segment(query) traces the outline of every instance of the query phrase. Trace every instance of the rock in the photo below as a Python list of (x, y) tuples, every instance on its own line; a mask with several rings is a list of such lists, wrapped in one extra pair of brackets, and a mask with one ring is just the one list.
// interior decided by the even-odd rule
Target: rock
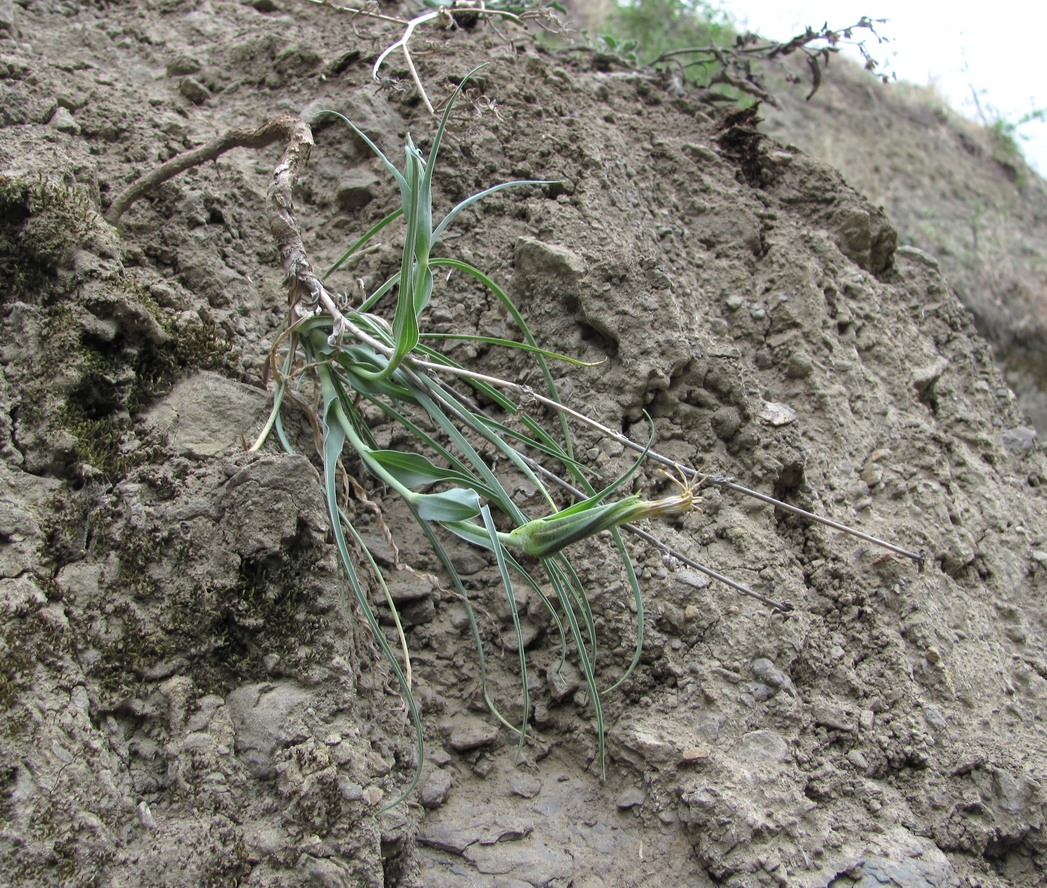
[(628, 810), (633, 808), (642, 806), (646, 799), (646, 793), (638, 787), (630, 787), (621, 792), (616, 803), (619, 810)]
[(929, 269), (936, 272), (940, 271), (940, 266), (937, 260), (929, 254), (915, 247), (906, 245), (898, 247), (896, 251), (896, 256), (924, 266)]
[(794, 690), (792, 680), (768, 659), (764, 658), (759, 658), (752, 663), (753, 676), (763, 683), (779, 690), (787, 690), (791, 692)]
[(546, 686), (551, 699), (558, 703), (562, 703), (569, 699), (581, 685), (581, 676), (579, 670), (571, 662), (565, 662), (563, 668), (558, 670), (555, 666), (550, 666), (546, 672)]
[(919, 393), (923, 394), (931, 390), (934, 385), (942, 375), (949, 365), (948, 359), (940, 358), (929, 365), (913, 368), (911, 372), (913, 384)]
[(173, 77), (191, 75), (200, 72), (202, 66), (200, 62), (196, 57), (185, 54), (178, 54), (169, 61), (166, 67), (166, 76)]
[(17, 36), (17, 31), (16, 24), (15, 9), (13, 0), (0, 0), (0, 35), (7, 36)]
[(1038, 433), (1035, 429), (1023, 426), (1005, 430), (1000, 433), (1000, 440), (1005, 449), (1015, 454), (1024, 454), (1032, 452), (1037, 446)]
[(187, 76), (179, 82), (178, 89), (180, 94), (192, 103), (198, 105), (204, 103), (212, 94), (209, 89), (194, 78)]
[(785, 740), (778, 732), (767, 729), (761, 729), (747, 733), (740, 739), (733, 752), (736, 757), (753, 766), (774, 770), (789, 757), (789, 747)]
[(503, 648), (510, 651), (517, 650), (521, 642), (525, 650), (530, 648), (542, 635), (542, 627), (529, 620), (521, 620), (519, 628), (519, 638), (514, 626), (501, 635), (500, 641)]
[(453, 783), (453, 777), (449, 771), (442, 769), (436, 769), (423, 782), (419, 791), (419, 798), (424, 808), (431, 809), (437, 808), (444, 803)]
[(728, 441), (734, 438), (738, 433), (742, 425), (742, 420), (738, 409), (733, 406), (724, 406), (714, 412), (710, 420), (713, 430), (721, 440)]
[(563, 285), (577, 282), (586, 273), (586, 265), (582, 258), (563, 247), (544, 243), (531, 238), (519, 238), (516, 245), (515, 258), (516, 274), (524, 278), (543, 276), (558, 278)]
[(48, 125), (59, 131), (72, 135), (79, 135), (81, 131), (80, 127), (69, 110), (63, 107), (58, 107), (49, 120)]
[(761, 405), (760, 411), (758, 415), (761, 420), (768, 423), (774, 427), (778, 427), (790, 424), (797, 420), (797, 413), (792, 408), (782, 404), (764, 401)]
[(712, 751), (709, 747), (703, 746), (694, 746), (684, 749), (681, 755), (681, 764), (688, 766), (699, 766), (707, 763), (712, 758)]
[(259, 390), (208, 371), (202, 371), (180, 382), (144, 416), (146, 425), (167, 436), (169, 444), (177, 455), (197, 459), (208, 459), (228, 451), (243, 449), (242, 435), (247, 434), (262, 420), (269, 405), (269, 398)]
[(346, 174), (337, 187), (335, 193), (335, 202), (341, 211), (350, 212), (357, 210), (367, 205), (373, 198), (380, 183), (377, 177), (366, 171), (353, 171)]
[(517, 773), (510, 778), (509, 787), (512, 794), (528, 799), (534, 798), (540, 792), (542, 785), (542, 781), (535, 775), (527, 773)]
[(838, 208), (827, 221), (832, 237), (842, 253), (863, 269), (878, 275), (892, 266), (897, 243), (897, 233), (884, 211), (856, 201)]
[(434, 591), (432, 580), (426, 575), (410, 570), (402, 570), (394, 572), (386, 579), (391, 598), (398, 605), (412, 603), (432, 598)]
[(499, 730), (494, 724), (474, 717), (465, 716), (458, 719), (452, 724), (449, 732), (448, 745), (457, 752), (465, 752), (494, 745), (499, 738)]
[(301, 734), (302, 722), (292, 714), (297, 707), (302, 706), (311, 698), (305, 690), (290, 682), (278, 685), (256, 684), (240, 687), (228, 695), (226, 703), (235, 731), (235, 750), (250, 772), (260, 779), (267, 779), (273, 775), (273, 753), (277, 746), (285, 746)]
[(835, 730), (851, 733), (857, 731), (857, 719), (844, 707), (833, 701), (821, 701), (813, 706), (812, 716), (815, 724)]

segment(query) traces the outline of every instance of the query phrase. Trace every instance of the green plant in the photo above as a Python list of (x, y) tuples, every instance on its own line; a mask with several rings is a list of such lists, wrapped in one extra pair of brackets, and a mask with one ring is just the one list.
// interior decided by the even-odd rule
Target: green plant
[[(811, 86), (808, 99), (816, 93), (831, 58), (845, 42), (857, 46), (869, 71), (878, 72), (879, 64), (869, 53), (863, 40), (855, 39), (855, 32), (865, 32), (879, 43), (886, 42), (874, 29), (884, 21), (862, 16), (858, 22), (843, 28), (808, 28), (786, 42), (768, 41), (755, 34), (740, 32), (725, 13), (707, 0), (633, 0), (615, 5), (600, 39), (605, 48), (624, 57), (632, 63), (667, 71), (684, 81), (710, 90), (726, 99), (745, 104), (756, 100), (776, 104), (774, 98), (764, 87), (759, 66), (799, 53), (805, 60), (809, 70)], [(790, 73), (786, 76), (792, 80), (798, 79)]]
[[(350, 120), (335, 114), (374, 151), (399, 186), (401, 204), (350, 246), (322, 279), (312, 271), (295, 217), (292, 189), (313, 142), (309, 127), (297, 118), (281, 117), (251, 131), (236, 130), (174, 159), (130, 186), (113, 203), (106, 217), (113, 223), (150, 188), (233, 147), (262, 147), (280, 139), (287, 143), (268, 190), (268, 213), (289, 285), (289, 322), (272, 349), (270, 368), (276, 382), (272, 414), (252, 449), (259, 450), (273, 433), (287, 451), (292, 448), (282, 420), (285, 404), (299, 405), (313, 423), (323, 470), (322, 482), (339, 557), (361, 611), (398, 682), (414, 724), (418, 756), (416, 772), (396, 804), (411, 792), (419, 777), (424, 748), (421, 718), (413, 694), (410, 650), (386, 582), (342, 498), (344, 489), (362, 489), (343, 464), (349, 454), (378, 482), (398, 496), (432, 548), (469, 615), (484, 699), (493, 714), (525, 743), (529, 716), (528, 667), (512, 584), (523, 583), (545, 607), (560, 639), (560, 668), (571, 651), (579, 663), (595, 715), (598, 758), (603, 769), (605, 744), (602, 695), (622, 684), (639, 663), (644, 641), (644, 609), (640, 586), (620, 530), (625, 529), (674, 558), (783, 613), (793, 609), (789, 602), (776, 602), (671, 549), (631, 522), (644, 518), (684, 514), (696, 506), (700, 484), (713, 483), (856, 536), (922, 563), (922, 556), (738, 485), (730, 479), (709, 476), (661, 455), (560, 402), (548, 361), (579, 362), (541, 347), (514, 303), (487, 273), (461, 260), (434, 256), (431, 251), (451, 222), (476, 201), (506, 188), (554, 184), (540, 181), (504, 182), (465, 199), (435, 223), (431, 183), (453, 103), (464, 82), (447, 103), (427, 157), (407, 138), (402, 171)], [(489, 693), (483, 642), (466, 587), (452, 557), (448, 533), (492, 553), (516, 630), (522, 702), (514, 720), (504, 713)], [(610, 687), (599, 687), (596, 622), (570, 549), (606, 530), (637, 612), (632, 657)], [(517, 341), (465, 332), (439, 335), (425, 331), (422, 321), (436, 282), (433, 269), (446, 269), (474, 279), (503, 305), (521, 337)], [(400, 269), (353, 309), (327, 289), (324, 279), (369, 246), (378, 234), (402, 217), (405, 230)], [(439, 346), (450, 338), (515, 351), (534, 362), (546, 393), (460, 365)], [(568, 420), (588, 426), (639, 454), (635, 463), (624, 475), (597, 492), (593, 473), (576, 457)], [(679, 493), (650, 502), (635, 495), (615, 499), (645, 459), (669, 469), (678, 481)], [(368, 595), (367, 576), (382, 590), (398, 632), (399, 657), (381, 628)], [(528, 515), (510, 493), (519, 479), (527, 479), (546, 504), (545, 515)], [(379, 446), (368, 418), (377, 414), (394, 427), (399, 447)], [(558, 502), (558, 488), (576, 501), (562, 509)]]
[[(432, 547), (468, 613), (478, 659), (483, 698), (495, 717), (525, 742), (529, 712), (527, 663), (512, 584), (524, 583), (544, 605), (559, 636), (561, 668), (571, 649), (579, 663), (595, 715), (599, 761), (603, 769), (605, 743), (602, 695), (620, 685), (638, 665), (645, 637), (643, 600), (632, 561), (618, 529), (642, 518), (686, 514), (698, 504), (697, 488), (707, 477), (626, 439), (560, 403), (547, 362), (572, 360), (540, 346), (512, 300), (486, 273), (458, 259), (433, 257), (431, 249), (456, 216), (481, 198), (506, 188), (552, 184), (538, 181), (505, 182), (465, 199), (434, 225), (432, 181), (454, 95), (439, 124), (427, 158), (408, 137), (402, 171), (351, 121), (336, 115), (372, 149), (399, 185), (401, 205), (354, 242), (327, 274), (333, 273), (393, 222), (403, 217), (406, 227), (400, 269), (355, 308), (341, 307), (319, 278), (306, 274), (293, 286), (288, 324), (273, 353), (271, 368), (277, 382), (272, 413), (253, 449), (259, 449), (274, 431), (287, 450), (291, 447), (282, 425), (282, 407), (290, 401), (304, 407), (317, 428), (329, 516), (341, 562), (363, 614), (398, 682), (414, 724), (420, 770), (424, 745), (421, 718), (412, 693), (410, 651), (386, 582), (342, 501), (343, 462), (350, 453), (374, 479), (398, 495)], [(450, 337), (520, 351), (536, 362), (548, 394), (465, 367), (437, 348), (447, 337), (426, 333), (421, 323), (434, 287), (433, 269), (450, 269), (475, 279), (506, 308), (522, 339), (514, 341), (462, 332)], [(464, 585), (442, 530), (493, 553), (516, 631), (522, 705), (514, 721), (489, 694), (483, 641)], [(637, 615), (632, 659), (608, 689), (598, 686), (596, 624), (586, 591), (567, 549), (606, 530), (630, 589)], [(640, 451), (632, 469), (597, 493), (590, 473), (575, 456), (567, 417), (584, 423)], [(679, 473), (679, 493), (662, 499), (614, 498), (648, 455)], [(361, 563), (383, 591), (399, 637), (400, 658), (384, 634), (370, 602)], [(510, 492), (519, 478), (526, 478), (539, 492), (551, 514), (533, 517), (518, 506)], [(376, 411), (395, 425), (399, 449), (378, 446), (367, 418)], [(555, 487), (569, 487), (580, 499), (563, 509), (557, 505)], [(480, 398), (516, 423), (501, 420), (476, 405)], [(379, 311), (396, 291), (391, 321)], [(400, 800), (412, 790), (420, 773), (418, 769)], [(533, 405), (550, 410), (543, 421)]]

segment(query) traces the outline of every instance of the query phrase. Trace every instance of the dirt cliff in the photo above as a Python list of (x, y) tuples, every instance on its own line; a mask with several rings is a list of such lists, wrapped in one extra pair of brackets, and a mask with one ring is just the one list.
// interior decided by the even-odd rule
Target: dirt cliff
[[(829, 167), (760, 134), (749, 115), (731, 115), (587, 53), (551, 54), (507, 27), (425, 31), (414, 44), (421, 76), (439, 101), (479, 62), (489, 63), (462, 100), (434, 182), (442, 207), (502, 180), (539, 177), (558, 184), (494, 195), (460, 218), (444, 246), (505, 284), (545, 346), (594, 363), (556, 371), (563, 399), (619, 430), (641, 436), (647, 410), (663, 452), (927, 555), (924, 569), (839, 533), (713, 486), (704, 492), (703, 513), (659, 530), (678, 551), (794, 605), (783, 614), (632, 543), (649, 622), (644, 655), (634, 676), (607, 697), (608, 775), (599, 777), (591, 703), (570, 667), (557, 677), (555, 635), (545, 609), (523, 596), (537, 740), (521, 754), (484, 706), (467, 625), (419, 531), (399, 519), (395, 498), (358, 473), (413, 572), (401, 571), (376, 525), (371, 543), (403, 608), (428, 742), (421, 789), (384, 814), (415, 768), (411, 729), (392, 680), (348, 597), (331, 541), (307, 423), (288, 429), (300, 452), (244, 452), (269, 410), (263, 366), (287, 310), (279, 258), (266, 224), (265, 193), (280, 151), (235, 151), (159, 186), (112, 227), (102, 215), (127, 184), (182, 151), (289, 111), (314, 123), (312, 160), (295, 197), (306, 246), (322, 268), (395, 206), (396, 186), (350, 131), (317, 120), (318, 108), (340, 110), (396, 159), (408, 131), (423, 145), (435, 127), (396, 56), (393, 83), (372, 84), (370, 67), (398, 30), (293, 0), (155, 0), (90, 3), (30, 0), (0, 6), (0, 325), (0, 673), (2, 813), (0, 877), (7, 885), (520, 885), (1040, 886), (1045, 866), (1047, 527), (1045, 455), (937, 260), (898, 239), (893, 222)], [(634, 621), (621, 576), (597, 543), (579, 549), (603, 656), (599, 684), (611, 686), (629, 661)], [(428, 310), (433, 327), (511, 333), (504, 310), (475, 286), (451, 278)], [(493, 652), (512, 624), (485, 552), (461, 546), (457, 556)], [(335, 284), (354, 297), (400, 267), (393, 233)], [(579, 428), (579, 452), (608, 482), (632, 462), (621, 448)], [(513, 702), (515, 647), (490, 662), (492, 693)], [(506, 356), (463, 345), (475, 367), (513, 374)], [(665, 483), (645, 466), (638, 488)]]
[[(850, 184), (886, 210), (898, 230), (900, 243), (916, 246), (934, 256), (963, 303), (972, 311), (977, 328), (990, 340), (1023, 409), (1042, 436), (1047, 430), (1047, 273), (1042, 246), (1047, 237), (1047, 183), (1022, 159), (1019, 140), (1007, 135), (1004, 127), (982, 127), (957, 115), (932, 89), (904, 83), (883, 84), (848, 59), (836, 58), (816, 95), (808, 102), (803, 91), (785, 86), (781, 70), (768, 72), (779, 107), (763, 106), (763, 131), (836, 167)], [(806, 72), (798, 68), (792, 73), (802, 77)]]

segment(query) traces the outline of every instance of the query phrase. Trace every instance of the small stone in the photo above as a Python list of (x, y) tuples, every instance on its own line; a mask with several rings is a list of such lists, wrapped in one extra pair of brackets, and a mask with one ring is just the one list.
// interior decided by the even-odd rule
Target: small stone
[(1028, 641), (1029, 633), (1027, 628), (1022, 625), (1014, 625), (1006, 627), (1005, 632), (1009, 639), (1014, 642), (1022, 645)]
[(73, 135), (79, 135), (82, 130), (69, 110), (63, 107), (58, 107), (52, 116), (49, 121), (49, 125), (58, 131)]
[(701, 614), (700, 608), (693, 604), (687, 604), (684, 609), (684, 617), (685, 623), (691, 623), (697, 620)]
[(512, 794), (528, 799), (534, 798), (540, 792), (542, 785), (541, 780), (535, 775), (524, 773), (517, 773), (509, 780), (509, 787)]
[(468, 612), (463, 606), (454, 605), (448, 609), (448, 615), (451, 625), (455, 630), (462, 631), (470, 626), (470, 621)]
[(339, 794), (346, 802), (354, 802), (359, 801), (364, 798), (364, 792), (363, 787), (344, 776), (339, 781)]
[(1012, 453), (1023, 454), (1031, 452), (1035, 449), (1038, 435), (1035, 429), (1028, 427), (1017, 427), (1012, 429), (1004, 430), (1000, 435), (1001, 442), (1006, 449)]
[(882, 480), (883, 476), (883, 472), (882, 468), (874, 463), (867, 463), (861, 473), (862, 480), (871, 488), (876, 487)]
[(929, 646), (925, 653), (925, 657), (930, 664), (937, 664), (941, 659), (941, 655), (937, 648), (933, 646)]
[(453, 782), (452, 774), (448, 770), (438, 769), (430, 774), (423, 783), (419, 792), (419, 796), (422, 806), (428, 809), (433, 809), (439, 807), (445, 802)]
[(915, 247), (909, 246), (899, 246), (896, 251), (896, 256), (902, 258), (906, 258), (917, 264), (920, 264), (934, 271), (939, 271), (940, 267), (938, 261), (931, 255)]
[(581, 677), (576, 667), (569, 663), (565, 663), (561, 670), (551, 665), (546, 672), (546, 684), (548, 692), (553, 701), (561, 703), (570, 698), (581, 685)]
[(939, 732), (947, 729), (948, 725), (947, 719), (938, 708), (930, 704), (926, 704), (923, 708), (924, 717), (929, 725)]
[(368, 786), (363, 792), (363, 799), (369, 806), (374, 807), (378, 805), (382, 799), (384, 795), (383, 791), (377, 786)]
[(804, 379), (811, 375), (813, 368), (813, 363), (807, 355), (800, 353), (790, 355), (785, 369), (786, 377), (790, 379)]
[(923, 393), (929, 391), (942, 375), (950, 363), (944, 358), (940, 358), (931, 364), (912, 369), (912, 380), (914, 385), (918, 392)]
[(850, 733), (855, 731), (856, 727), (853, 715), (844, 708), (833, 702), (822, 701), (813, 706), (813, 717), (815, 724), (831, 729)]
[(517, 240), (515, 251), (515, 259), (516, 273), (523, 278), (547, 276), (559, 279), (565, 284), (573, 283), (586, 274), (586, 263), (580, 256), (559, 245), (548, 244), (531, 238), (522, 237)]
[(733, 293), (727, 297), (725, 303), (726, 307), (729, 311), (734, 312), (741, 308), (745, 302), (743, 298), (740, 294)]
[(155, 819), (147, 802), (143, 800), (138, 804), (137, 809), (141, 823), (147, 829), (151, 831), (156, 830), (157, 826)]
[(617, 806), (619, 810), (627, 810), (644, 805), (646, 798), (646, 793), (641, 789), (637, 787), (631, 787), (624, 790), (619, 796), (617, 802)]
[(752, 663), (752, 670), (754, 677), (765, 684), (780, 690), (793, 690), (793, 685), (791, 679), (767, 658), (759, 658)]
[(778, 427), (790, 424), (797, 420), (797, 413), (792, 408), (782, 404), (771, 402), (763, 402), (759, 414), (759, 418), (773, 426)]
[(464, 752), (493, 745), (499, 739), (499, 730), (492, 724), (477, 718), (463, 717), (452, 724), (448, 741), (451, 748), (458, 752)]
[(16, 34), (15, 10), (13, 0), (0, 0), (0, 34)]
[(351, 212), (366, 206), (373, 198), (376, 190), (380, 183), (376, 177), (367, 172), (351, 172), (344, 177), (337, 187), (335, 193), (335, 202), (342, 211)]
[(846, 758), (858, 771), (865, 772), (868, 768), (868, 761), (862, 752), (856, 749), (852, 749), (847, 753)]
[(431, 762), (438, 767), (443, 767), (451, 762), (451, 756), (442, 746), (434, 746), (429, 749), (428, 757)]
[(184, 76), (198, 73), (202, 67), (201, 63), (197, 58), (183, 54), (179, 54), (170, 60), (166, 67), (166, 74), (170, 77)]
[(527, 620), (520, 622), (518, 638), (515, 627), (503, 633), (500, 640), (503, 648), (507, 650), (517, 650), (521, 642), (524, 649), (528, 649), (542, 636), (541, 627)]
[(681, 754), (681, 763), (688, 766), (699, 766), (708, 762), (711, 757), (712, 753), (708, 747), (702, 746), (693, 746), (685, 749)]
[(194, 78), (190, 77), (186, 77), (179, 82), (178, 90), (181, 95), (194, 104), (203, 104), (212, 94), (210, 90)]
[(737, 435), (742, 425), (742, 420), (738, 408), (731, 406), (724, 406), (715, 411), (710, 419), (713, 430), (722, 441), (729, 441)]

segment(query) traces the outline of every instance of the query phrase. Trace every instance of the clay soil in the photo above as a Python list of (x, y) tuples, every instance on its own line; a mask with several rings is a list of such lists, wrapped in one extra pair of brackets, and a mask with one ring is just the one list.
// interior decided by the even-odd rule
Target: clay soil
[[(632, 886), (1034, 886), (1043, 885), (1047, 700), (1047, 465), (1035, 434), (932, 255), (899, 243), (892, 223), (828, 167), (759, 134), (750, 115), (732, 115), (587, 51), (549, 52), (512, 27), (424, 31), (416, 40), (419, 70), (437, 102), (477, 63), (488, 63), (461, 99), (435, 179), (437, 211), (499, 181), (534, 177), (558, 183), (496, 194), (459, 219), (440, 249), (476, 264), (508, 288), (544, 345), (595, 364), (556, 370), (564, 400), (641, 439), (652, 416), (660, 451), (926, 555), (925, 566), (713, 485), (690, 520), (652, 528), (682, 553), (793, 606), (784, 614), (630, 541), (644, 595), (647, 646), (635, 674), (604, 699), (609, 756), (601, 779), (591, 702), (571, 665), (558, 677), (556, 636), (545, 609), (521, 595), (532, 680), (534, 742), (522, 752), (484, 706), (463, 607), (395, 500), (349, 464), (392, 532), (404, 569), (360, 500), (354, 507), (404, 614), (427, 741), (420, 789), (387, 813), (416, 766), (412, 730), (394, 683), (348, 594), (332, 545), (307, 422), (288, 418), (299, 453), (244, 452), (268, 414), (264, 362), (287, 312), (279, 258), (266, 222), (265, 195), (280, 149), (237, 150), (158, 187), (111, 227), (102, 215), (129, 182), (220, 133), (292, 112), (312, 123), (316, 145), (295, 197), (309, 256), (322, 269), (396, 205), (397, 189), (362, 143), (316, 111), (328, 107), (349, 116), (399, 163), (406, 133), (425, 147), (435, 127), (396, 56), (379, 86), (370, 67), (398, 30), (298, 1), (0, 2), (0, 487), (0, 883), (24, 886)], [(597, 620), (600, 686), (611, 686), (629, 662), (636, 617), (601, 539), (577, 551)], [(518, 692), (510, 615), (485, 552), (462, 546), (456, 553), (488, 643), (492, 693), (511, 712)], [(456, 277), (439, 281), (426, 321), (433, 329), (515, 335), (511, 321), (491, 296)], [(334, 285), (355, 300), (400, 266), (396, 226)], [(631, 464), (621, 447), (580, 428), (578, 453), (608, 482)], [(505, 354), (463, 344), (458, 359), (504, 375), (524, 372)], [(665, 491), (666, 479), (644, 466), (635, 488)]]

